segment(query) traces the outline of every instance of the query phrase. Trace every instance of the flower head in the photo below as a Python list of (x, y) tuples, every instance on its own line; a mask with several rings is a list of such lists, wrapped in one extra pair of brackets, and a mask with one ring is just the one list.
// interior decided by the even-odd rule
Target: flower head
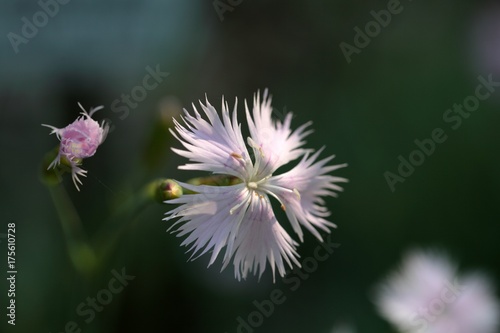
[(71, 167), (72, 179), (78, 191), (79, 189), (77, 183), (83, 184), (77, 176), (86, 176), (86, 171), (79, 167), (81, 163), (82, 159), (90, 157), (94, 155), (99, 145), (103, 143), (109, 130), (109, 126), (103, 122), (101, 125), (90, 117), (97, 111), (103, 108), (102, 106), (91, 109), (88, 114), (79, 102), (78, 104), (82, 110), (82, 116), (78, 117), (74, 122), (65, 127), (60, 129), (50, 125), (41, 124), (52, 129), (51, 134), (55, 134), (60, 141), (59, 151), (57, 156), (47, 168), (54, 168), (61, 163), (61, 158), (65, 156)]
[(435, 333), (495, 333), (499, 323), (499, 315), (500, 307), (494, 296), (494, 291), (489, 281), (484, 275), (476, 273), (459, 277), (454, 266), (445, 256), (435, 253), (419, 251), (414, 251), (405, 257), (401, 269), (393, 274), (379, 287), (376, 301), (380, 313), (390, 322), (404, 332)]
[[(285, 263), (291, 267), (293, 263), (300, 267), (296, 250), (297, 244), (279, 223), (272, 208), (271, 197), (281, 205), (299, 239), (303, 240), (302, 226), (306, 228), (322, 241), (318, 228), (327, 232), (336, 225), (324, 219), (330, 214), (324, 205), (323, 196), (336, 196), (335, 191), (343, 190), (335, 183), (348, 181), (343, 178), (331, 176), (329, 172), (347, 165), (326, 165), (334, 156), (317, 161), (322, 149), (314, 153), (303, 148), (305, 138), (311, 131), (307, 129), (311, 123), (304, 124), (294, 131), (290, 129), (292, 114), (286, 115), (283, 121), (273, 120), (271, 102), (266, 90), (261, 102), (259, 93), (255, 96), (252, 113), (245, 102), (247, 120), (250, 135), (245, 141), (237, 117), (237, 100), (231, 115), (227, 104), (223, 101), (221, 118), (207, 100), (201, 107), (208, 120), (204, 119), (193, 104), (194, 116), (185, 110), (184, 125), (176, 121), (174, 135), (185, 149), (172, 149), (178, 154), (188, 159), (190, 163), (180, 166), (180, 169), (206, 171), (238, 178), (241, 182), (228, 186), (216, 186), (180, 184), (188, 190), (195, 192), (167, 202), (181, 205), (167, 213), (166, 220), (179, 218), (171, 227), (181, 236), (187, 236), (182, 245), (189, 246), (193, 256), (197, 257), (211, 251), (210, 267), (225, 247), (222, 270), (232, 261), (236, 277), (245, 279), (250, 271), (261, 276), (269, 262), (274, 276), (276, 267), (282, 277), (285, 273)], [(289, 171), (275, 176), (276, 169), (299, 158), (298, 164)]]

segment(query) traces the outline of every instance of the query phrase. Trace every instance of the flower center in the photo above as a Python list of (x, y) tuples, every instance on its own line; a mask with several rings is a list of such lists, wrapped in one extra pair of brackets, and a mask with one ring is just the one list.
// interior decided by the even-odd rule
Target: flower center
[(258, 188), (258, 184), (255, 182), (248, 182), (247, 184), (248, 188), (255, 190)]

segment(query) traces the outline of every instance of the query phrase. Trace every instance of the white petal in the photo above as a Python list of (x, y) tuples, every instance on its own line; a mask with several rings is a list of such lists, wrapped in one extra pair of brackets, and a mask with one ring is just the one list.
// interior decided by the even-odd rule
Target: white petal
[(323, 196), (336, 196), (335, 191), (340, 191), (343, 189), (335, 183), (340, 182), (347, 182), (346, 178), (336, 177), (326, 174), (336, 169), (347, 166), (345, 164), (339, 165), (325, 166), (333, 157), (326, 158), (320, 161), (315, 162), (322, 149), (312, 155), (306, 154), (299, 163), (299, 164), (289, 171), (280, 175), (271, 177), (263, 187), (269, 192), (272, 192), (280, 200), (294, 230), (298, 235), (302, 242), (303, 236), (300, 225), (304, 226), (320, 240), (323, 240), (316, 228), (329, 232), (329, 228), (335, 227), (335, 225), (324, 218), (331, 215), (324, 205)]
[(292, 268), (292, 262), (299, 266), (297, 259), (298, 255), (295, 249), (296, 244), (281, 226), (276, 219), (267, 196), (260, 197), (253, 192), (248, 190), (244, 184), (218, 187), (210, 186), (196, 186), (180, 183), (180, 185), (198, 193), (181, 197), (167, 202), (182, 205), (167, 213), (165, 220), (180, 218), (169, 229), (176, 228), (178, 238), (187, 235), (182, 245), (191, 246), (188, 251), (193, 251), (192, 256), (198, 257), (213, 249), (209, 266), (215, 261), (221, 251), (225, 246), (225, 251), (223, 259), (223, 269), (233, 262), (236, 277), (245, 279), (250, 271), (262, 276), (268, 261), (273, 272), (273, 280), (276, 266), (281, 277), (285, 275), (285, 262)]
[(61, 140), (61, 136), (64, 129), (60, 129), (55, 127), (51, 125), (45, 124), (41, 124), (41, 125), (49, 128), (52, 129), (51, 133), (48, 135), (55, 134), (59, 140)]
[(292, 268), (292, 262), (299, 266), (301, 266), (297, 259), (299, 257), (295, 249), (296, 244), (288, 234), (277, 221), (267, 196), (261, 196), (253, 195), (250, 204), (244, 217), (235, 243), (236, 251), (234, 257), (235, 276), (238, 280), (246, 278), (249, 272), (258, 273), (260, 279), (269, 261), (273, 274), (273, 282), (275, 277), (275, 269), (276, 267), (281, 277), (285, 275), (285, 262)]
[(299, 157), (307, 151), (299, 148), (306, 142), (302, 140), (313, 131), (305, 131), (310, 124), (310, 122), (303, 125), (293, 132), (290, 128), (292, 113), (287, 114), (282, 121), (274, 121), (272, 118), (271, 98), (267, 96), (267, 88), (264, 93), (262, 103), (260, 100), (260, 94), (258, 93), (254, 96), (252, 116), (245, 102), (247, 120), (252, 140), (256, 144), (252, 144), (254, 150), (255, 158), (256, 178), (263, 178), (271, 174), (281, 166)]
[[(192, 245), (188, 251), (193, 251), (192, 256), (199, 256), (213, 249), (213, 251), (209, 266), (214, 262), (223, 247), (228, 246), (226, 252), (231, 252), (228, 256), (232, 255), (231, 248), (240, 226), (247, 205), (244, 203), (248, 201), (248, 192), (243, 184), (231, 186), (195, 186), (179, 182), (181, 186), (199, 193), (184, 195), (179, 198), (167, 201), (167, 203), (182, 205), (168, 212), (165, 220), (170, 220), (179, 217), (180, 219), (173, 224), (169, 229), (178, 228), (173, 232), (177, 232), (178, 237), (188, 235), (186, 239), (182, 242), (182, 245)], [(231, 207), (243, 202), (243, 210), (235, 214), (230, 214)]]
[(75, 163), (70, 160), (71, 166), (72, 179), (74, 184), (78, 191), (80, 191), (77, 183), (80, 183), (82, 186), (82, 181), (77, 177), (80, 176), (86, 177), (86, 175), (87, 171), (78, 167)]
[(185, 110), (184, 119), (185, 127), (175, 120), (174, 121), (177, 134), (172, 131), (173, 135), (184, 145), (185, 150), (177, 149), (173, 149), (176, 153), (189, 159), (192, 163), (179, 167), (181, 169), (200, 170), (231, 175), (241, 178), (247, 178), (247, 169), (251, 169), (251, 162), (241, 132), (240, 126), (237, 120), (236, 111), (236, 102), (232, 120), (229, 116), (228, 106), (223, 101), (222, 116), (222, 122), (215, 109), (207, 100), (205, 106), (200, 102), (202, 108), (209, 121), (204, 120), (193, 105), (195, 117), (191, 115)]

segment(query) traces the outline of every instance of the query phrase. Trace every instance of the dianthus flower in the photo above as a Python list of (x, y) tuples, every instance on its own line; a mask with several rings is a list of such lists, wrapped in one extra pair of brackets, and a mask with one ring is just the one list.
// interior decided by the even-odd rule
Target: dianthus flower
[[(326, 165), (334, 156), (317, 161), (322, 149), (316, 152), (302, 148), (305, 137), (312, 132), (307, 129), (311, 123), (306, 123), (294, 131), (290, 129), (292, 114), (287, 114), (282, 122), (273, 120), (271, 102), (266, 89), (261, 103), (259, 93), (255, 97), (251, 114), (245, 102), (247, 122), (250, 134), (246, 141), (251, 150), (247, 149), (237, 117), (237, 100), (231, 116), (226, 102), (222, 102), (222, 118), (207, 100), (205, 105), (199, 102), (208, 122), (199, 114), (194, 105), (194, 116), (184, 109), (183, 125), (175, 121), (176, 133), (171, 131), (186, 149), (172, 149), (191, 162), (178, 168), (186, 170), (198, 170), (235, 177), (241, 181), (237, 184), (228, 186), (193, 185), (180, 183), (185, 189), (195, 192), (167, 202), (180, 205), (167, 213), (165, 220), (178, 219), (169, 229), (176, 227), (177, 236), (188, 236), (181, 245), (190, 246), (191, 258), (212, 251), (209, 266), (213, 263), (225, 247), (222, 270), (232, 261), (236, 279), (245, 279), (250, 271), (261, 276), (269, 262), (274, 277), (276, 268), (282, 277), (285, 273), (285, 263), (292, 267), (292, 263), (299, 266), (296, 243), (278, 221), (273, 210), (270, 197), (274, 198), (285, 212), (295, 233), (303, 242), (303, 226), (322, 241), (318, 228), (327, 232), (335, 225), (325, 219), (330, 213), (324, 205), (323, 196), (336, 196), (335, 191), (343, 190), (335, 183), (346, 182), (346, 178), (332, 177), (329, 173), (346, 165)], [(277, 169), (299, 158), (299, 162), (287, 172), (276, 174)]]

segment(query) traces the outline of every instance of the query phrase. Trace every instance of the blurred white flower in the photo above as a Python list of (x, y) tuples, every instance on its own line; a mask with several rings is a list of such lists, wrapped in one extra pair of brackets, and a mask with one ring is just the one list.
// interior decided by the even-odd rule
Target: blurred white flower
[[(285, 261), (291, 268), (293, 263), (299, 267), (296, 243), (278, 222), (271, 205), (270, 197), (275, 198), (281, 205), (299, 239), (303, 241), (302, 225), (322, 241), (318, 228), (327, 232), (335, 225), (324, 218), (330, 215), (324, 204), (322, 196), (336, 196), (335, 191), (343, 190), (335, 183), (348, 180), (327, 174), (346, 165), (325, 166), (334, 156), (317, 161), (322, 149), (314, 153), (302, 148), (305, 137), (312, 131), (306, 130), (310, 123), (304, 124), (293, 132), (290, 128), (292, 115), (288, 113), (282, 122), (273, 120), (271, 102), (266, 90), (261, 104), (259, 93), (255, 96), (252, 114), (245, 104), (250, 136), (246, 140), (253, 153), (248, 152), (237, 118), (237, 100), (231, 116), (226, 102), (222, 103), (222, 119), (208, 100), (201, 107), (209, 121), (204, 120), (194, 106), (194, 117), (185, 110), (184, 126), (175, 121), (176, 133), (172, 132), (186, 150), (173, 149), (176, 153), (189, 159), (191, 163), (178, 167), (187, 170), (198, 170), (237, 177), (242, 182), (231, 186), (197, 186), (181, 183), (183, 187), (196, 193), (166, 202), (181, 205), (167, 213), (166, 220), (180, 218), (171, 228), (177, 226), (178, 237), (188, 235), (181, 245), (191, 245), (192, 257), (212, 251), (209, 267), (225, 246), (222, 270), (232, 261), (237, 280), (246, 278), (249, 271), (262, 276), (268, 261), (274, 275), (276, 267), (282, 277), (285, 273)], [(288, 172), (274, 175), (275, 170), (300, 157), (300, 162)]]
[(99, 145), (103, 143), (110, 127), (103, 121), (102, 126), (96, 121), (91, 118), (95, 112), (103, 108), (102, 106), (91, 109), (88, 114), (79, 102), (78, 104), (82, 110), (82, 116), (77, 118), (74, 122), (65, 127), (60, 129), (50, 125), (44, 124), (41, 125), (52, 129), (51, 134), (55, 134), (60, 141), (59, 151), (57, 156), (47, 168), (54, 168), (61, 163), (61, 157), (65, 157), (71, 166), (72, 177), (75, 187), (79, 190), (78, 183), (83, 184), (77, 176), (86, 176), (86, 171), (79, 167), (81, 163), (82, 159), (90, 157), (94, 155)]
[(401, 269), (393, 273), (379, 286), (376, 301), (380, 313), (384, 317), (402, 332), (437, 333), (495, 333), (499, 323), (499, 314), (500, 308), (495, 296), (495, 292), (489, 280), (483, 275), (477, 273), (464, 276), (459, 278), (456, 273), (456, 267), (443, 255), (435, 252), (413, 251), (404, 258)]

